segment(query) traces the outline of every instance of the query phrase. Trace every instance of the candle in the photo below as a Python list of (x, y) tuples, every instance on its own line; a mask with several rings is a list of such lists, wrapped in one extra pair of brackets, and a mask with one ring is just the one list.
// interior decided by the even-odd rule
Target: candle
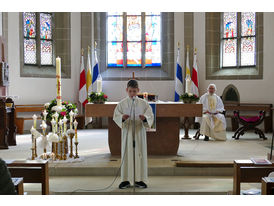
[(102, 91), (102, 78), (100, 74), (99, 73), (97, 80), (97, 93), (101, 93)]
[(63, 119), (64, 127), (64, 133), (66, 133), (67, 129), (67, 121), (68, 121), (66, 117), (66, 115)]
[(78, 142), (77, 139), (78, 141), (77, 136), (77, 127), (78, 123), (75, 119), (74, 123), (75, 135), (75, 142)]
[(186, 93), (191, 93), (191, 80), (189, 76), (188, 76), (186, 80)]
[(62, 125), (63, 123), (61, 119), (59, 121), (59, 129), (60, 133), (59, 137), (60, 135), (60, 140), (62, 140), (62, 132), (63, 134), (62, 129)]
[(45, 109), (43, 112), (44, 121), (45, 120), (46, 122), (46, 118), (48, 113)]
[(55, 126), (56, 122), (53, 118), (51, 121), (52, 129), (53, 134), (55, 134)]
[(70, 129), (72, 129), (73, 117), (74, 114), (72, 110), (71, 110), (69, 114), (70, 116)]
[(33, 126), (35, 130), (36, 128), (37, 120), (37, 116), (35, 114), (32, 116), (33, 120)]
[(53, 115), (53, 116), (55, 119), (55, 124), (56, 122), (55, 127), (56, 127), (55, 131), (57, 132), (57, 130), (58, 124), (57, 126), (58, 120), (59, 115), (56, 111)]
[(56, 59), (56, 72), (57, 88), (57, 98), (56, 96), (57, 101), (57, 105), (58, 107), (61, 106), (61, 59), (62, 58), (58, 57)]

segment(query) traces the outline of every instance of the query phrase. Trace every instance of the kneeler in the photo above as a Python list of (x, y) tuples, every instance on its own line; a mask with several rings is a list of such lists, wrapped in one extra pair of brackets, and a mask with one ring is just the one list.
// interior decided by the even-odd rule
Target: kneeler
[(238, 140), (241, 134), (242, 137), (246, 131), (253, 130), (256, 134), (260, 135), (258, 136), (264, 140), (266, 140), (267, 139), (261, 129), (257, 128), (256, 126), (260, 125), (263, 121), (265, 117), (265, 111), (260, 111), (258, 116), (250, 117), (249, 118), (242, 116), (240, 116), (240, 112), (238, 111), (234, 111), (234, 115), (237, 120), (237, 121), (243, 126), (238, 128), (232, 138), (236, 138), (234, 139)]

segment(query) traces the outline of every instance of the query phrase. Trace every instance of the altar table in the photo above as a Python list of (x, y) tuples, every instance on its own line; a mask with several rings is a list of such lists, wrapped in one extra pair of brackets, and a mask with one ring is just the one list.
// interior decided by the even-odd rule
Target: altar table
[[(178, 150), (179, 145), (180, 125), (180, 117), (202, 117), (202, 104), (195, 104), (171, 103), (164, 102), (166, 103), (156, 103), (156, 132), (147, 132), (147, 145), (148, 155), (176, 155)], [(117, 126), (113, 120), (113, 113), (116, 106), (118, 102), (107, 102), (104, 104), (94, 104), (90, 103), (86, 104), (85, 109), (85, 117), (108, 117), (108, 140), (110, 151), (112, 155), (121, 155), (121, 129)]]

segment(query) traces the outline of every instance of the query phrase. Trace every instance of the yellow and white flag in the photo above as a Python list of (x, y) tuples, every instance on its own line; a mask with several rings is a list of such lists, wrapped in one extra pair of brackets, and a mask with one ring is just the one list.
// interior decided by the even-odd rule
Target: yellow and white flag
[(90, 47), (88, 47), (88, 51), (87, 64), (87, 75), (86, 82), (87, 94), (89, 95), (92, 91), (92, 76), (91, 67), (90, 52)]
[(186, 64), (186, 75), (185, 88), (185, 92), (187, 93), (191, 93), (191, 76), (189, 62), (189, 48), (187, 45), (187, 49)]

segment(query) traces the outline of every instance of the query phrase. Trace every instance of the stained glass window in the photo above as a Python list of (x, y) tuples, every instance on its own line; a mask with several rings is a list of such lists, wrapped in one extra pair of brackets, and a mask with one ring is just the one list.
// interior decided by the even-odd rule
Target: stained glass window
[(23, 12), (23, 20), (24, 42), (24, 64), (35, 65), (39, 66), (44, 65), (53, 65), (53, 50), (52, 27), (52, 14), (48, 13)]
[(240, 13), (232, 12), (223, 12), (222, 41), (222, 68), (229, 67), (235, 67), (239, 68), (247, 66), (256, 66), (256, 16), (256, 12), (244, 12)]
[(161, 16), (160, 12), (155, 13), (151, 12), (146, 13), (142, 12), (129, 12), (125, 13), (113, 12), (109, 12), (107, 19), (107, 43), (108, 47), (107, 52), (107, 62), (108, 67), (142, 67), (161, 66)]

